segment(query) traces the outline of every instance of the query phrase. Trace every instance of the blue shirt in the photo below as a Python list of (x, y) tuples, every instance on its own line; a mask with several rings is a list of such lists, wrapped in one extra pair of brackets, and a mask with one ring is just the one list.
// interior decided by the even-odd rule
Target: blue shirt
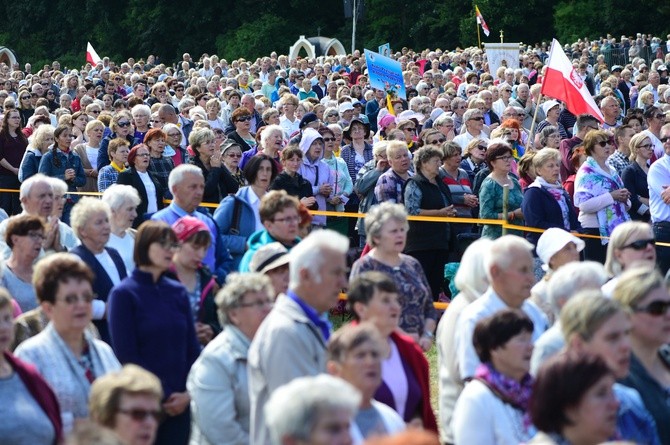
[(327, 312), (320, 316), (316, 311), (316, 310), (303, 301), (299, 296), (289, 289), (286, 294), (286, 295), (297, 303), (301, 308), (310, 321), (320, 329), (325, 342), (328, 342), (332, 328), (332, 325), (327, 318)]

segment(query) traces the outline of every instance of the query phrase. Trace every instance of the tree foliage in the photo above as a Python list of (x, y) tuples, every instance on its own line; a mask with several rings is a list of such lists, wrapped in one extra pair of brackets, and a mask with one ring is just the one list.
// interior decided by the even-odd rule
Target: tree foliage
[[(20, 61), (46, 62), (56, 59), (71, 67), (84, 64), (86, 42), (90, 41), (99, 53), (117, 60), (154, 54), (167, 64), (175, 63), (185, 51), (196, 57), (205, 52), (228, 58), (245, 57), (251, 60), (274, 51), (286, 54), (290, 45), (301, 35), (308, 37), (320, 35), (338, 38), (346, 48), (350, 48), (352, 21), (344, 18), (342, 0), (318, 2), (303, 0), (219, 0), (164, 0), (153, 2), (142, 0), (36, 0), (14, 1), (4, 0), (0, 5), (6, 19), (0, 33), (0, 43), (15, 50)], [(638, 0), (635, 5), (623, 0), (561, 0), (557, 3), (540, 0), (476, 0), (491, 30), (488, 39), (482, 34), (482, 42), (498, 42), (500, 30), (504, 31), (506, 41), (533, 43), (558, 37), (561, 42), (570, 42), (580, 37), (597, 37), (610, 33), (616, 36), (640, 32), (666, 35), (670, 16), (670, 3), (653, 0)], [(454, 0), (364, 0), (364, 13), (357, 24), (356, 48), (374, 48), (388, 41), (395, 50), (404, 46), (415, 49), (434, 48), (453, 49), (477, 44), (477, 33), (473, 3)]]

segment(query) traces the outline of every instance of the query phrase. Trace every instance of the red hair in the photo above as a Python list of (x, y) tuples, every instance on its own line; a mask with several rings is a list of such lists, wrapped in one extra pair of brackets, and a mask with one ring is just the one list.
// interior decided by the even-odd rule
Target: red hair
[(521, 128), (520, 123), (517, 119), (511, 118), (509, 118), (504, 120), (500, 126), (500, 128), (505, 128), (516, 129), (517, 131), (517, 137), (516, 141), (520, 143), (521, 141)]
[(150, 142), (155, 139), (161, 139), (165, 140), (167, 139), (167, 135), (166, 134), (162, 129), (155, 128), (153, 129), (148, 130), (144, 137), (143, 142), (144, 144), (148, 144)]

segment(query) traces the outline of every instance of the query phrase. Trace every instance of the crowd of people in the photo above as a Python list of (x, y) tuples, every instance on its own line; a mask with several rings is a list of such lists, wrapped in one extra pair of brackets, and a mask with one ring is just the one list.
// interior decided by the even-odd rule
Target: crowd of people
[[(284, 55), (228, 62), (214, 55), (167, 65), (151, 57), (116, 64), (107, 58), (78, 70), (62, 71), (57, 61), (33, 74), (31, 66), (0, 66), (0, 189), (0, 210), (0, 392), (1, 436), (8, 444), (115, 443), (129, 444), (349, 444), (353, 443), (500, 444), (598, 444), (612, 439), (649, 444), (670, 443), (668, 388), (670, 384), (670, 295), (664, 275), (670, 267), (670, 249), (655, 242), (670, 242), (670, 59), (655, 39), (660, 58), (647, 61), (630, 52), (625, 65), (612, 65), (588, 40), (568, 47), (576, 71), (590, 89), (604, 117), (572, 114), (561, 102), (540, 95), (546, 58), (543, 46), (521, 48), (519, 65), (489, 72), (485, 54), (476, 47), (452, 52), (403, 50), (393, 55), (402, 66), (407, 98), (372, 88), (362, 54), (290, 60)], [(437, 347), (439, 388), (431, 388), (426, 352)], [(335, 330), (329, 314), (348, 313), (354, 319)], [(435, 301), (451, 302), (444, 314), (435, 310)]]

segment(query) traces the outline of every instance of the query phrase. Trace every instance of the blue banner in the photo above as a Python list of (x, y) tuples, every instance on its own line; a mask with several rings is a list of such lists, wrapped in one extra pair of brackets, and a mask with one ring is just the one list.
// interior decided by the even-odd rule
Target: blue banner
[(381, 89), (385, 91), (393, 90), (396, 96), (402, 99), (406, 99), (406, 94), (405, 87), (402, 75), (401, 63), (370, 50), (364, 49), (368, 74), (371, 86), (376, 89)]

